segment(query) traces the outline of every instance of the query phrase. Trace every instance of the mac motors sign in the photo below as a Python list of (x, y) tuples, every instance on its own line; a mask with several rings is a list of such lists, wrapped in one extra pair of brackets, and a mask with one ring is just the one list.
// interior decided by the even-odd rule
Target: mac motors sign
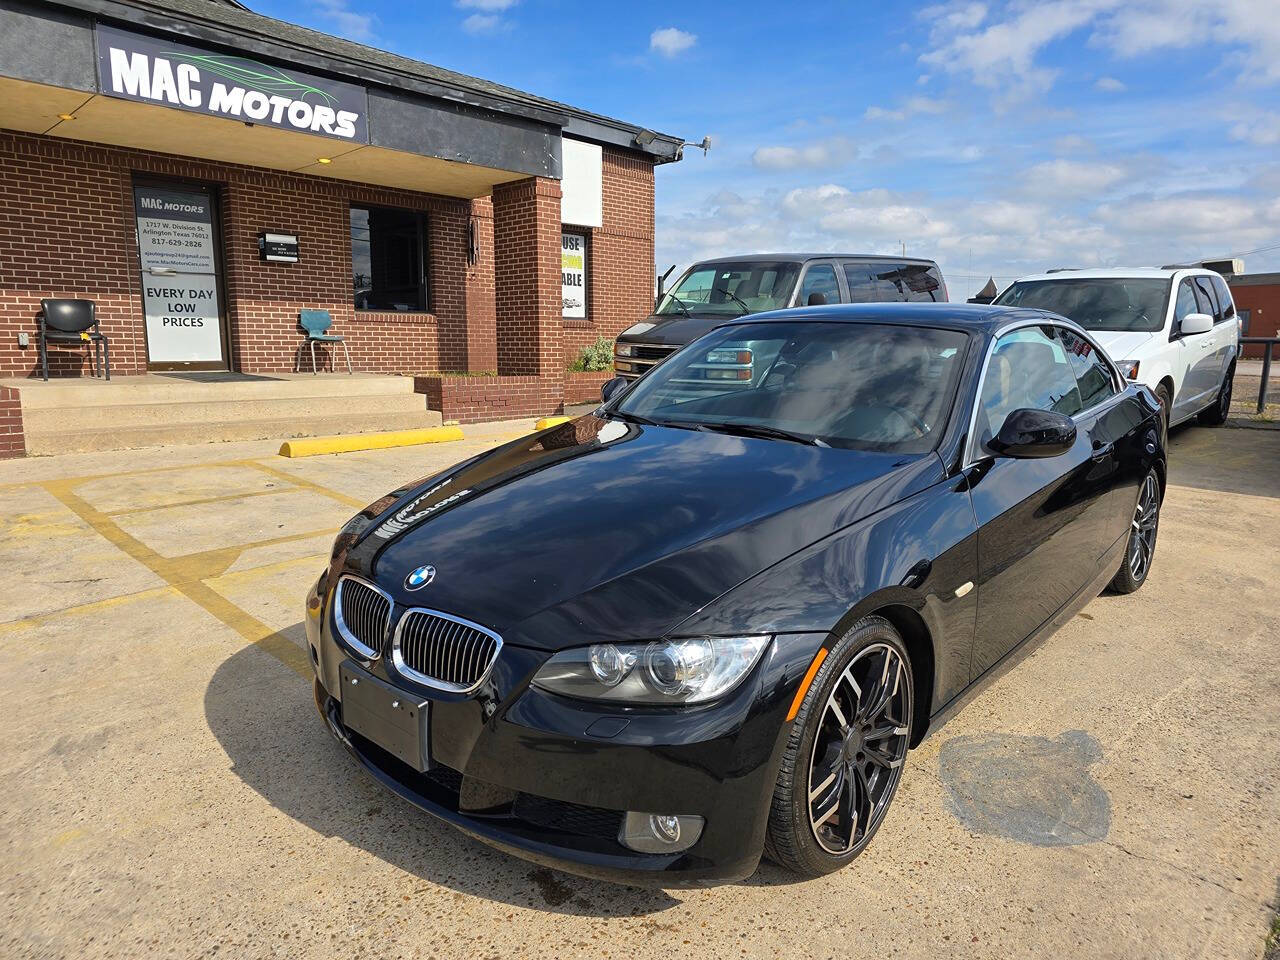
[(99, 84), (103, 94), (279, 128), (357, 142), (368, 142), (366, 90), (360, 87), (229, 54), (214, 53), (101, 25), (97, 27)]

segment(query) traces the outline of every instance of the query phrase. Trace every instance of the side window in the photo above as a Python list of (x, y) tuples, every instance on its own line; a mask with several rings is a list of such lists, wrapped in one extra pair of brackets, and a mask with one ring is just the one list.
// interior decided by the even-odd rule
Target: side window
[(1197, 299), (1200, 304), (1200, 312), (1206, 313), (1217, 322), (1222, 319), (1217, 304), (1216, 297), (1212, 290), (1211, 281), (1206, 277), (1196, 277), (1195, 283)]
[(1182, 321), (1189, 314), (1198, 312), (1198, 307), (1190, 279), (1184, 279), (1179, 286), (1175, 306), (1172, 334), (1176, 335), (1180, 334)]
[(1065, 328), (1058, 328), (1059, 336), (1066, 352), (1077, 382), (1082, 408), (1087, 409), (1106, 400), (1117, 392), (1111, 371), (1092, 343)]
[(811, 265), (805, 274), (798, 302), (799, 307), (808, 305), (813, 294), (819, 294), (823, 296), (825, 303), (832, 304), (840, 302), (839, 286), (834, 268), (829, 264), (820, 263)]
[(849, 300), (853, 303), (868, 303), (900, 301), (906, 299), (893, 284), (879, 276), (882, 271), (882, 265), (877, 263), (844, 262), (843, 267), (849, 292)]
[(1054, 334), (1052, 326), (1023, 328), (1010, 332), (999, 339), (989, 359), (983, 383), (977, 432), (984, 444), (998, 433), (1008, 415), (1016, 409), (1029, 408), (1054, 411), (1070, 416), (1083, 410), (1075, 376), (1062, 343)]
[(1233, 319), (1236, 315), (1236, 311), (1228, 285), (1223, 277), (1215, 275), (1211, 279), (1222, 313), (1222, 321)]

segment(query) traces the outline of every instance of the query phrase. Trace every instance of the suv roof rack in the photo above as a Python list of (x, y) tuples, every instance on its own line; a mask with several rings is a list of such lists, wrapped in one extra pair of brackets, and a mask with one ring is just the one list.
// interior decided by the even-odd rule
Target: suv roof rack
[(1084, 268), (1072, 267), (1057, 267), (1055, 268), (1051, 268), (1045, 271), (1046, 274), (1053, 274), (1063, 272), (1077, 271)]

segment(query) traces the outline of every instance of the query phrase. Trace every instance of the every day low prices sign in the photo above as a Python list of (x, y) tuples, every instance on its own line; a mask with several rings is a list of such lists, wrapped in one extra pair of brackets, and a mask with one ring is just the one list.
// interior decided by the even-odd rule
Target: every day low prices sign
[(562, 295), (563, 317), (572, 318), (586, 318), (585, 298), (586, 290), (586, 237), (581, 234), (564, 232), (562, 236)]
[(135, 187), (135, 207), (142, 272), (143, 304), (147, 328), (148, 357), (151, 362), (191, 362), (220, 360), (222, 351), (215, 252), (212, 219), (212, 200), (206, 194), (152, 186)]
[(104, 94), (131, 100), (166, 105), (180, 109), (355, 142), (368, 142), (366, 92), (364, 88), (230, 54), (216, 53), (101, 25), (97, 26), (99, 85)]

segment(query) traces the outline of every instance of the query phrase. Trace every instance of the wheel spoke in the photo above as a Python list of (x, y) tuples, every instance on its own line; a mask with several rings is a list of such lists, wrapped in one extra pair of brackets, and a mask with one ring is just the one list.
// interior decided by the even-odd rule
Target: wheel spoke
[(904, 736), (907, 732), (907, 728), (902, 725), (891, 723), (889, 724), (876, 727), (867, 730), (864, 735), (865, 741), (881, 740), (895, 736)]
[(867, 746), (863, 749), (866, 755), (870, 760), (877, 765), (888, 769), (892, 769), (899, 766), (903, 763), (902, 759), (894, 757), (878, 749)]
[(875, 810), (875, 804), (872, 797), (869, 781), (865, 773), (860, 767), (855, 767), (855, 778), (857, 783), (859, 798), (859, 808), (858, 815), (862, 822), (862, 832), (864, 836), (871, 828)]
[(839, 810), (838, 833), (845, 844), (846, 850), (852, 847), (856, 838), (857, 816), (856, 807), (858, 790), (853, 778), (846, 776), (839, 798)]
[(866, 721), (881, 716), (888, 707), (892, 698), (897, 691), (901, 673), (901, 660), (886, 648), (883, 671), (871, 695), (865, 708), (859, 711), (860, 720)]
[(810, 791), (809, 798), (811, 804), (815, 800), (826, 790), (826, 788), (836, 781), (838, 774), (838, 770), (832, 770), (824, 780)]

